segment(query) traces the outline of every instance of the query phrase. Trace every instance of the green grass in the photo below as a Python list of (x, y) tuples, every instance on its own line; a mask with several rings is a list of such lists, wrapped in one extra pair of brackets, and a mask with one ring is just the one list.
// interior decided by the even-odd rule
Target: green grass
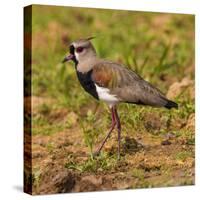
[(176, 158), (176, 159), (182, 161), (183, 161), (183, 162), (187, 160), (187, 158), (194, 156), (193, 155), (193, 153), (188, 151), (184, 151), (177, 153)]
[(81, 172), (90, 172), (95, 173), (97, 172), (108, 171), (117, 166), (117, 160), (115, 155), (111, 156), (105, 153), (101, 153), (101, 155), (97, 157), (93, 158), (93, 157), (88, 158), (87, 160), (81, 163), (77, 163), (77, 162), (70, 161), (65, 164), (65, 168), (70, 169), (77, 170)]
[(37, 168), (38, 169), (34, 169), (33, 171), (32, 178), (32, 182), (36, 189), (37, 190), (38, 190), (41, 179), (41, 170)]
[(143, 181), (145, 177), (145, 173), (143, 169), (139, 169), (135, 168), (134, 170), (133, 168), (132, 175), (133, 177), (137, 178), (141, 181), (142, 180)]

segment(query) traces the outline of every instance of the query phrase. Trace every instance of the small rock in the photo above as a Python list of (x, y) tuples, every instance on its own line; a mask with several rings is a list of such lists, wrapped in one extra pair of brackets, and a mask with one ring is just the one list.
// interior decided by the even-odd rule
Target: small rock
[(195, 94), (194, 93), (194, 81), (189, 79), (189, 78), (186, 77), (182, 79), (181, 82), (176, 82), (171, 85), (169, 89), (167, 94), (167, 98), (172, 99), (176, 97), (181, 94), (181, 92), (187, 88), (188, 87), (189, 92), (191, 99), (194, 99)]
[(169, 132), (164, 135), (164, 136), (166, 139), (167, 140), (173, 139), (177, 137), (176, 136), (173, 132)]
[(41, 179), (43, 182), (43, 183), (40, 187), (39, 195), (40, 194), (45, 194), (62, 193), (71, 192), (73, 189), (75, 185), (75, 174), (73, 174), (67, 170), (59, 169), (54, 166), (49, 169), (48, 168), (46, 169), (47, 171), (42, 173)]
[(169, 140), (165, 140), (161, 142), (161, 145), (171, 145), (171, 142)]
[(82, 182), (83, 181), (89, 182), (95, 185), (101, 185), (102, 183), (102, 177), (97, 177), (93, 175), (88, 175), (90, 176), (86, 176), (82, 178)]
[(76, 184), (74, 190), (72, 191), (77, 192), (93, 191), (97, 191), (100, 190), (103, 182), (102, 177), (100, 177), (93, 175), (90, 175), (86, 176), (80, 179), (82, 180), (79, 180), (79, 184)]

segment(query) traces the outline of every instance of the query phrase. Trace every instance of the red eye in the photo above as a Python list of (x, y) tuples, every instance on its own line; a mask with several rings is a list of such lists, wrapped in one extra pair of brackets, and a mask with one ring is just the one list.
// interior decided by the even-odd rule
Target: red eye
[(76, 50), (77, 53), (81, 53), (82, 52), (84, 48), (82, 47), (77, 47)]

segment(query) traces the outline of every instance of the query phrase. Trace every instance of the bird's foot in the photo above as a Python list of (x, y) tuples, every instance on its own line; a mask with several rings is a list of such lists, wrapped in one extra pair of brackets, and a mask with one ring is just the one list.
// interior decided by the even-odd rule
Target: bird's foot
[(93, 157), (96, 157), (100, 155), (100, 151), (96, 151), (93, 153)]

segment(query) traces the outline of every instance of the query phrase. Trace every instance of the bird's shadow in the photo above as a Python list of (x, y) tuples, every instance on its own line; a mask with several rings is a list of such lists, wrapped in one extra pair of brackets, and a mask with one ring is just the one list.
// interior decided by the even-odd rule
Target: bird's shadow
[[(141, 150), (145, 148), (144, 146), (135, 139), (133, 138), (131, 138), (127, 136), (126, 138), (125, 136), (125, 138), (121, 145), (121, 155), (131, 154), (135, 154), (135, 153), (140, 151)], [(116, 146), (112, 146), (112, 147), (109, 152), (110, 155), (112, 155), (116, 154), (117, 150), (117, 147)]]
[(128, 154), (132, 154), (137, 152), (145, 148), (144, 147), (144, 146), (135, 139), (134, 138), (126, 137), (125, 138), (125, 139), (122, 145), (123, 153)]

